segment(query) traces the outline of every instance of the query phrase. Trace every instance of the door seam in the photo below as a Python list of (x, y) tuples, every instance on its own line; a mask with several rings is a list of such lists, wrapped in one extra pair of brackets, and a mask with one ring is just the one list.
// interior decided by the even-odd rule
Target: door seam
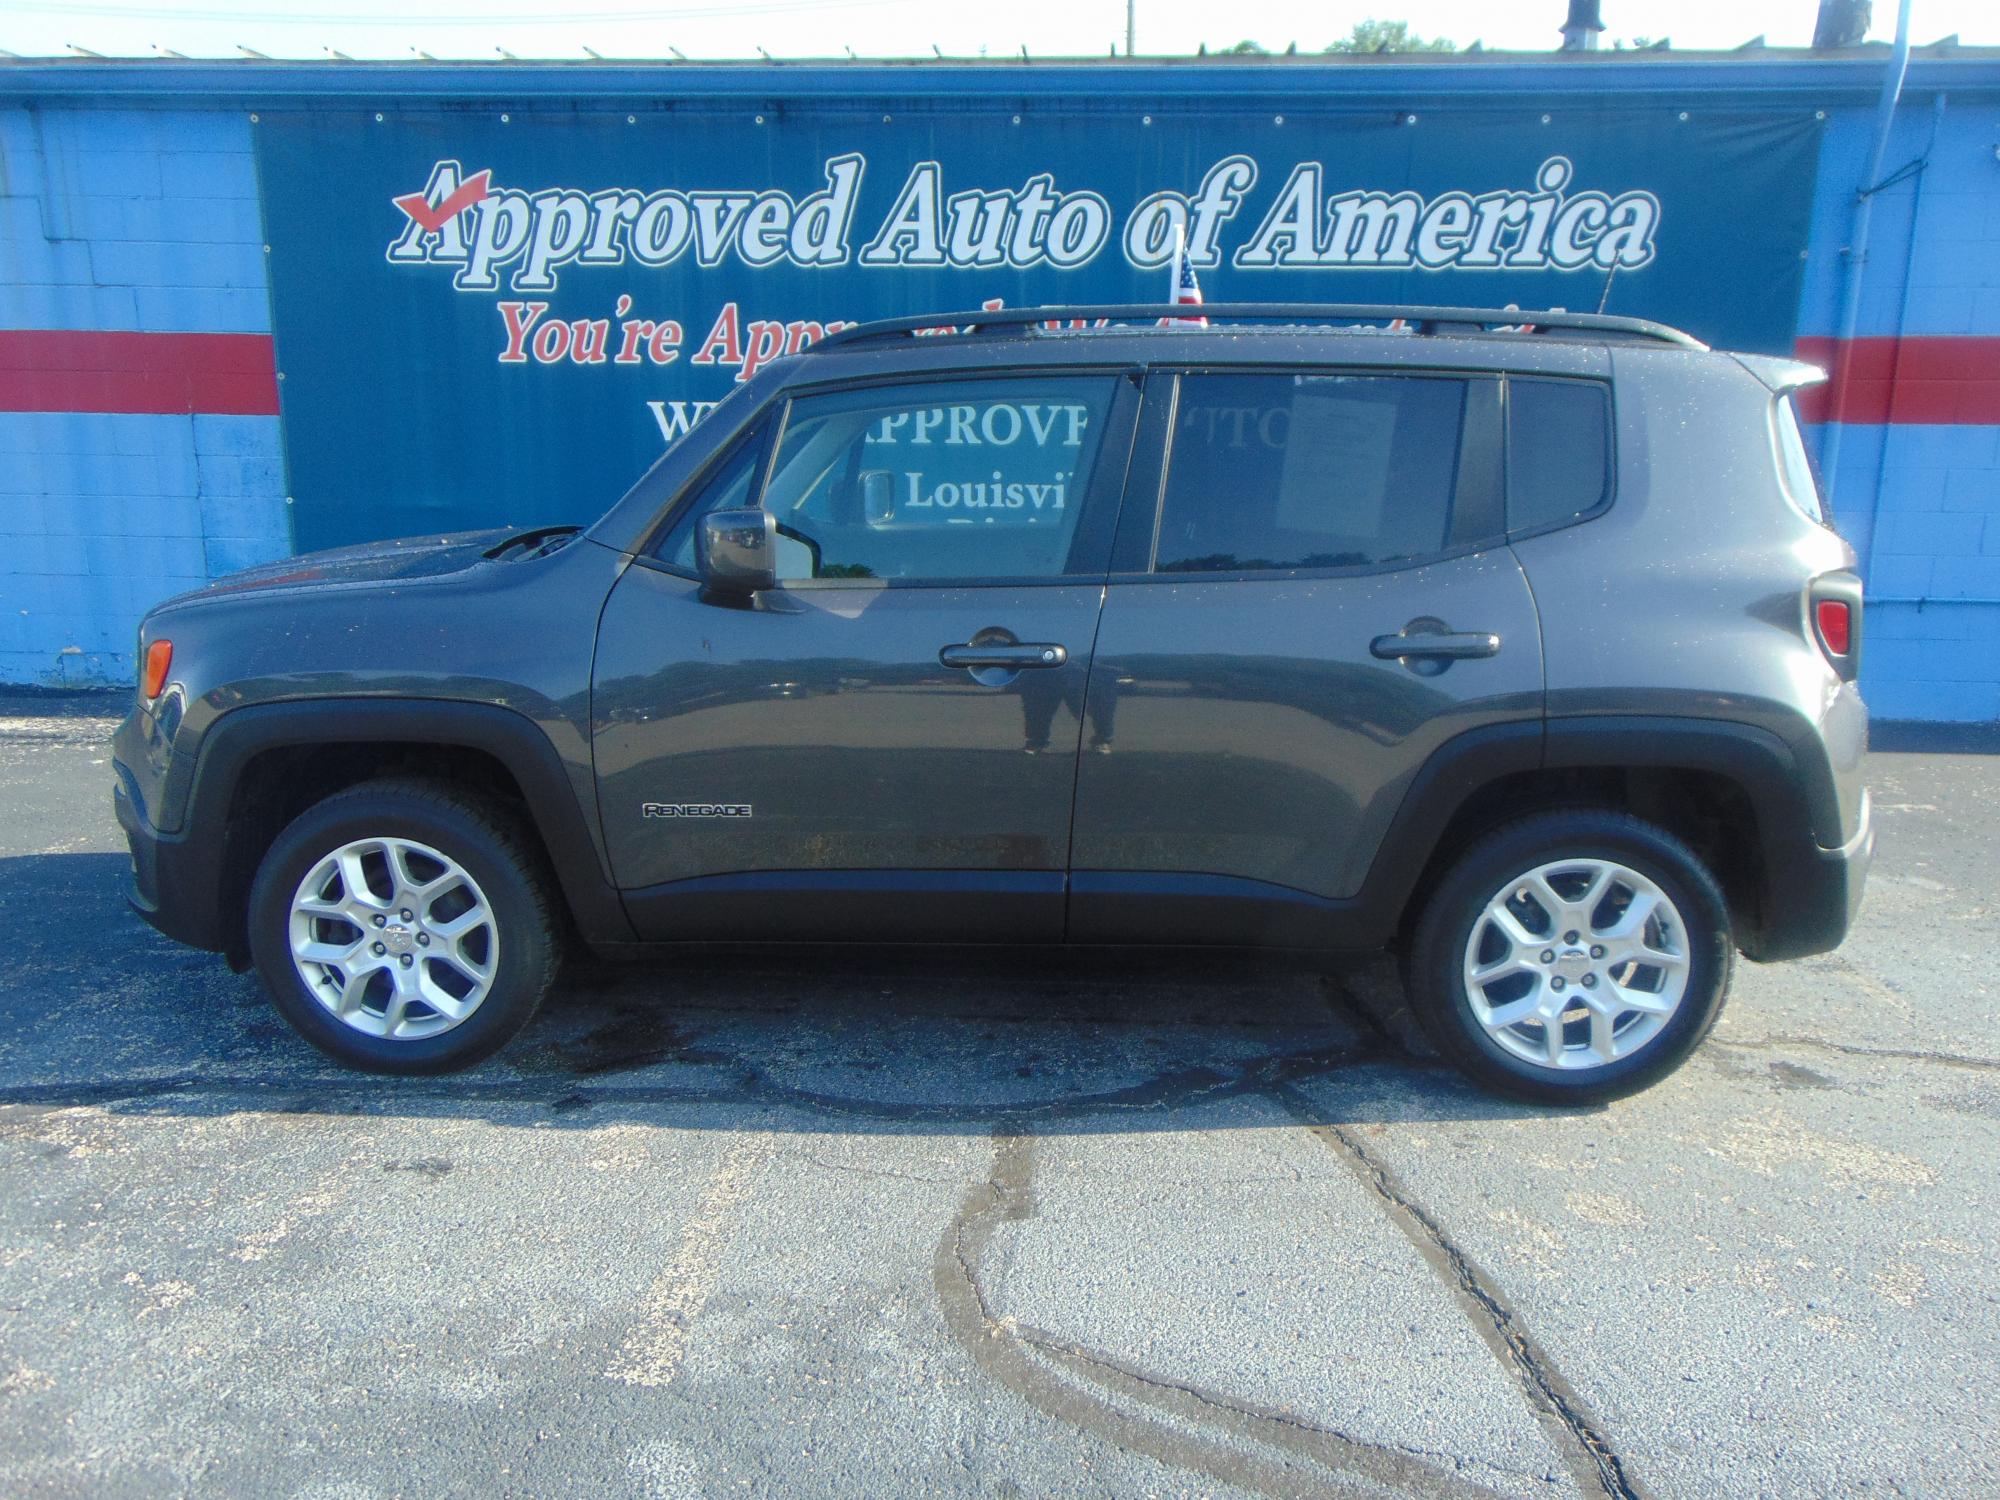
[(1074, 860), (1074, 838), (1080, 788), (1080, 774), (1084, 751), (1084, 737), (1089, 721), (1090, 698), (1095, 667), (1095, 654), (1107, 603), (1109, 580), (1100, 583), (1099, 605), (1095, 615), (1089, 653), (1085, 665), (1084, 691), (1080, 698), (1078, 731), (1072, 767), (1072, 785), (1063, 870), (1063, 919), (1059, 942), (1068, 944), (1070, 931), (1071, 882)]

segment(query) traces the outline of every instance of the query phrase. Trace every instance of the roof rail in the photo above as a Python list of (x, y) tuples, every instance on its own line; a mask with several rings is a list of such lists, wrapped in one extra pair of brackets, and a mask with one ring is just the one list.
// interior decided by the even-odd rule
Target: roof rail
[(1197, 306), (1163, 303), (1065, 305), (981, 310), (884, 319), (857, 324), (829, 335), (808, 346), (806, 352), (901, 336), (1017, 330), (1032, 333), (1042, 324), (1086, 325), (1095, 322), (1176, 320), (1316, 322), (1400, 322), (1420, 336), (1454, 330), (1475, 332), (1573, 330), (1651, 340), (1697, 351), (1709, 347), (1681, 330), (1647, 319), (1571, 312), (1385, 304), (1290, 303), (1213, 303)]

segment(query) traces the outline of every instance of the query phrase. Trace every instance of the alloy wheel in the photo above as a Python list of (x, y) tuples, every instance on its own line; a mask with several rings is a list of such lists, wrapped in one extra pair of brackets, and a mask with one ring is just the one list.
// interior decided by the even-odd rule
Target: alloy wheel
[(1492, 895), (1471, 927), (1463, 957), (1463, 980), (1472, 1015), (1493, 1042), (1522, 1060), (1550, 1069), (1583, 1070), (1605, 1066), (1638, 1052), (1668, 1024), (1687, 992), (1691, 970), (1687, 927), (1673, 901), (1657, 883), (1629, 866), (1603, 858), (1575, 858), (1541, 864), (1509, 881)]
[(392, 836), (350, 841), (319, 860), (300, 883), (292, 899), (288, 931), (292, 958), (308, 991), (330, 1015), (364, 1035), (402, 1041), (432, 1037), (463, 1023), (491, 993), (498, 965), (498, 926), (492, 907), (474, 879), (461, 865), (433, 847)]

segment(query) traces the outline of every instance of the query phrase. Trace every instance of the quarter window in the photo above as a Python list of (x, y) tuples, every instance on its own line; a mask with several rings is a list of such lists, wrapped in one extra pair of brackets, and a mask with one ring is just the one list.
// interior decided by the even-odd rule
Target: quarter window
[(1610, 444), (1609, 403), (1603, 386), (1592, 382), (1547, 380), (1511, 377), (1508, 382), (1508, 530), (1518, 532), (1566, 522), (1597, 508), (1608, 493)]
[(1156, 572), (1251, 571), (1332, 568), (1390, 563), (1437, 553), (1447, 546), (1467, 382), (1449, 378), (1304, 374), (1186, 375), (1181, 384), (1154, 565)]

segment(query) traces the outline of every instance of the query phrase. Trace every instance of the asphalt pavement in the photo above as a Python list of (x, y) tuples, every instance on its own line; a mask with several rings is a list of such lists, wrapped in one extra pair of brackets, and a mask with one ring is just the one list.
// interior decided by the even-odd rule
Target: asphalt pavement
[(1243, 960), (822, 951), (574, 965), (541, 1018), (495, 1061), (456, 1078), (396, 1082), (340, 1071), (291, 1035), (250, 978), (158, 937), (125, 910), (102, 705), (0, 702), (0, 1495), (432, 1496), (1969, 1495), (2000, 1494), (2000, 1294), (1988, 1269), (2000, 1242), (1999, 757), (1900, 751), (1872, 759), (1881, 846), (1860, 926), (1840, 953), (1775, 968), (1744, 964), (1719, 1031), (1674, 1078), (1602, 1110), (1552, 1111), (1486, 1099), (1414, 1047), (1388, 965), (1324, 974)]

